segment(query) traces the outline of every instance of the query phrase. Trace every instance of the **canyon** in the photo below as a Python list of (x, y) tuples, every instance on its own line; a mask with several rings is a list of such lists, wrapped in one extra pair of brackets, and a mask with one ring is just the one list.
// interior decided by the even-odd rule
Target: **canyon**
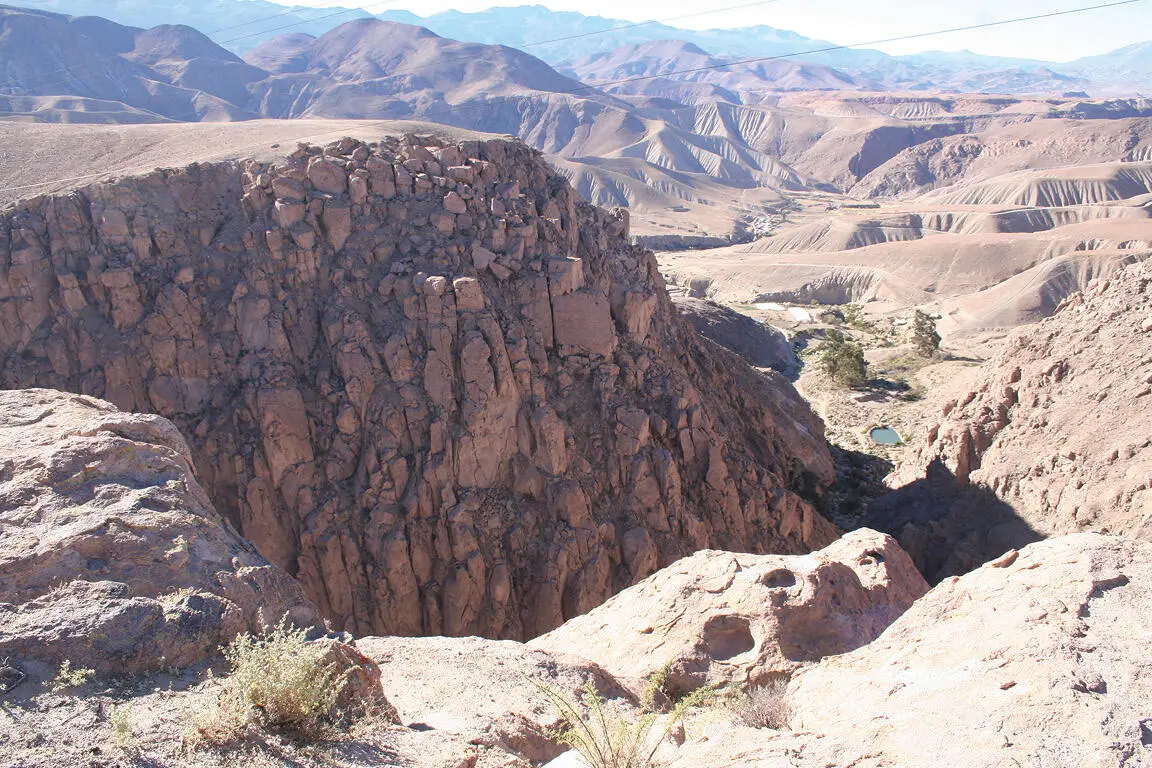
[(627, 244), (628, 217), (590, 208), (529, 147), (502, 140), (444, 142), (408, 135), (369, 145), (354, 139), (300, 148), (280, 163), (206, 163), (20, 202), (3, 216), (0, 382), (7, 388), (48, 387), (94, 395), (125, 409), (170, 417), (188, 438), (199, 477), (218, 510), (269, 559), (294, 575), (333, 624), (357, 633), (478, 635), (525, 640), (553, 628), (700, 546), (799, 553), (831, 542), (837, 531), (815, 509), (834, 472), (820, 423), (782, 375), (759, 375), (677, 319), (650, 253)]

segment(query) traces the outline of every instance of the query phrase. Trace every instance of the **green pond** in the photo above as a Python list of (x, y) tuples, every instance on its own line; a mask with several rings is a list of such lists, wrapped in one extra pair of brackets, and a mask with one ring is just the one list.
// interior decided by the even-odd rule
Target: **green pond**
[(900, 434), (894, 429), (887, 427), (877, 427), (870, 430), (870, 437), (876, 444), (883, 445), (902, 445), (904, 441)]

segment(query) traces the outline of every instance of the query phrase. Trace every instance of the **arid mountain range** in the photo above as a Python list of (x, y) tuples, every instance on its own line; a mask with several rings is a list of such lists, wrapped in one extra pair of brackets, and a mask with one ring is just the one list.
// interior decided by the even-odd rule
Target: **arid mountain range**
[(555, 729), (645, 729), (630, 768), (1140, 767), (1152, 756), (1152, 103), (1131, 91), (1147, 54), (1141, 46), (1068, 66), (951, 53), (901, 57), (851, 49), (730, 67), (733, 58), (800, 51), (823, 44), (768, 27), (688, 33), (654, 24), (596, 35), (616, 22), (533, 7), (421, 18), (221, 0), (197, 3), (41, 1), (31, 10), (0, 6), (0, 546), (0, 768), (221, 768), (619, 768)]
[[(320, 36), (343, 23), (360, 18), (377, 18), (425, 27), (442, 36), (464, 41), (505, 45), (525, 50), (557, 66), (624, 47), (660, 41), (677, 41), (692, 44), (714, 56), (742, 58), (779, 56), (835, 68), (844, 76), (890, 89), (999, 93), (1059, 93), (1086, 89), (1094, 95), (1133, 96), (1140, 92), (1152, 71), (1152, 61), (1147, 44), (1132, 45), (1110, 53), (1063, 63), (965, 53), (930, 52), (897, 57), (864, 47), (829, 51), (835, 44), (764, 25), (731, 29), (689, 30), (654, 22), (640, 24), (571, 12), (556, 12), (542, 6), (499, 7), (472, 13), (449, 11), (422, 17), (408, 11), (375, 9), (377, 14), (351, 7), (290, 7), (261, 0), (212, 0), (183, 5), (161, 5), (145, 0), (30, 0), (20, 5), (72, 15), (97, 15), (134, 26), (181, 24), (198, 28), (239, 54), (284, 32)], [(837, 40), (841, 44), (854, 44), (860, 40)]]
[(597, 204), (629, 206), (637, 234), (712, 238), (713, 245), (744, 238), (799, 193), (845, 193), (857, 196), (904, 195), (999, 171), (1119, 160), (1146, 152), (1142, 118), (1152, 109), (1144, 100), (1091, 101), (1078, 98), (1033, 98), (871, 93), (875, 83), (857, 82), (828, 66), (787, 62), (768, 63), (742, 74), (718, 68), (689, 81), (663, 77), (684, 62), (712, 62), (716, 58), (687, 43), (652, 43), (625, 52), (589, 57), (565, 71), (591, 82), (609, 82), (642, 73), (647, 79), (601, 89), (580, 83), (528, 54), (506, 47), (457, 42), (413, 26), (367, 19), (347, 23), (316, 39), (293, 32), (257, 46), (242, 59), (189, 27), (130, 28), (93, 17), (76, 18), (14, 9), (0, 11), (7, 60), (0, 100), (12, 121), (113, 123), (242, 120), (257, 118), (413, 118), (519, 137), (548, 154), (584, 197)]

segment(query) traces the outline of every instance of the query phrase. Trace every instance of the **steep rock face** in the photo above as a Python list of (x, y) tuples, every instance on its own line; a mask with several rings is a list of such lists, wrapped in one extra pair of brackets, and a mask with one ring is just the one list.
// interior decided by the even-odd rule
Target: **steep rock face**
[(953, 766), (1040, 765), (1111, 767), (1146, 765), (1152, 757), (1152, 696), (1147, 649), (1152, 641), (1152, 544), (1093, 534), (1078, 534), (1034, 544), (962, 577), (947, 580), (914, 605), (876, 641), (852, 653), (830, 658), (800, 673), (790, 687), (795, 729), (821, 732), (840, 744), (838, 752), (815, 765)]
[(269, 558), (300, 579), (307, 593), (338, 626), (363, 634), (441, 634), (520, 638), (546, 632), (686, 553), (705, 547), (799, 553), (831, 542), (836, 530), (807, 503), (834, 473), (818, 420), (785, 380), (756, 373), (676, 320), (652, 255), (627, 244), (627, 219), (586, 206), (529, 148), (500, 140), (449, 145), (408, 135), (369, 146), (349, 138), (323, 149), (303, 146), (283, 163), (198, 165), (20, 203), (0, 220), (0, 383), (8, 387), (51, 386), (103, 397), (123, 408), (166, 415), (188, 436), (201, 480), (219, 509)]
[(603, 605), (530, 642), (530, 647), (555, 652), (577, 653), (600, 664), (612, 674), (626, 678), (645, 678), (667, 668), (669, 688), (686, 692), (705, 684), (736, 683), (756, 685), (787, 677), (804, 664), (851, 650), (872, 641), (929, 589), (907, 555), (891, 537), (864, 529), (849, 533), (821, 551), (803, 556), (751, 555), (706, 551), (687, 557), (616, 596)]
[(750, 364), (759, 367), (768, 367), (787, 375), (795, 373), (801, 367), (788, 339), (782, 331), (741, 314), (721, 304), (687, 296), (678, 296), (673, 299), (678, 312), (689, 320), (701, 335), (738, 354)]
[(135, 674), (165, 666), (187, 666), (207, 658), (239, 632), (253, 631), (286, 615), (296, 625), (324, 629), (321, 617), (288, 574), (271, 565), (216, 514), (193, 473), (188, 446), (173, 425), (161, 417), (121, 413), (110, 404), (87, 397), (45, 390), (0, 392), (0, 655), (35, 675), (64, 661), (104, 673)]
[[(940, 424), (928, 430), (926, 445), (896, 475), (906, 486), (884, 501), (906, 548), (920, 558), (922, 569), (942, 575), (962, 572), (1031, 538), (1091, 530), (1146, 539), (1152, 538), (1152, 354), (1152, 267), (1148, 262), (1128, 266), (1118, 274), (1066, 299), (1053, 317), (1013, 333), (969, 395), (945, 405)], [(940, 503), (951, 484), (962, 491), (955, 503)], [(934, 489), (934, 501), (918, 498), (916, 485)]]

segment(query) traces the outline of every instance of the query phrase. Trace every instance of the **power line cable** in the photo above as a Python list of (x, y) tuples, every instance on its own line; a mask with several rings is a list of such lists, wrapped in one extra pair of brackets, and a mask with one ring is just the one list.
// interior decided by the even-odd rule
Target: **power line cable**
[[(546, 92), (567, 95), (575, 95), (584, 91), (597, 91), (629, 83), (668, 78), (673, 76), (789, 59), (868, 46), (873, 46), (943, 35), (991, 28), (1041, 20), (1136, 4), (1148, 0), (1116, 0), (1110, 2), (1083, 7), (957, 27), (880, 39), (844, 45), (836, 45), (777, 55), (742, 59), (716, 64), (689, 68), (651, 75), (643, 75), (585, 85), (571, 90)], [(464, 104), (453, 108), (453, 112), (493, 106), (527, 97), (532, 98), (530, 93), (473, 105)], [(420, 117), (427, 120), (431, 115), (425, 114)]]

